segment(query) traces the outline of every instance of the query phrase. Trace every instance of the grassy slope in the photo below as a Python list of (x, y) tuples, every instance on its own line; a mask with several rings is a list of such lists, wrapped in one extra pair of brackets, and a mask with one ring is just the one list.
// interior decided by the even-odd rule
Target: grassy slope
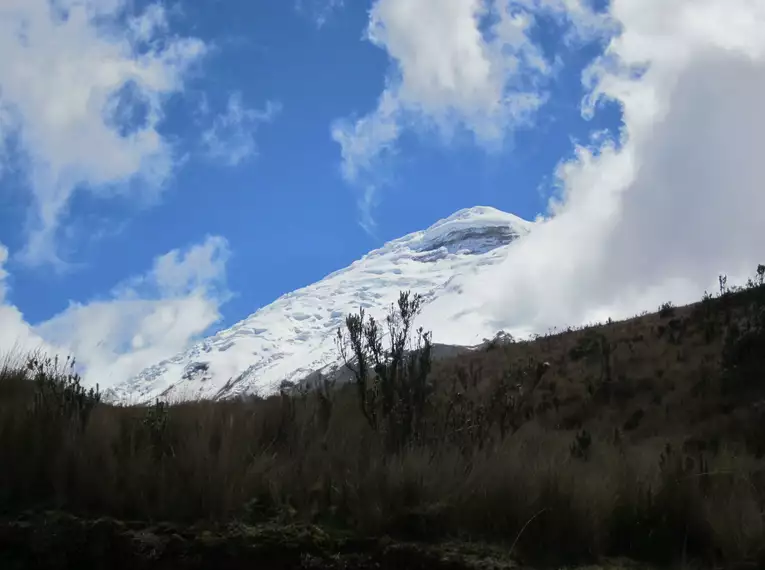
[[(108, 516), (123, 520), (225, 523), (235, 521), (264, 528), (314, 524), (334, 532), (434, 543), (450, 540), (464, 545), (477, 540), (498, 544), (515, 557), (533, 564), (592, 561), (607, 556), (626, 556), (655, 563), (695, 560), (725, 564), (765, 563), (765, 447), (763, 345), (758, 322), (765, 292), (761, 287), (625, 321), (542, 337), (533, 341), (504, 344), (436, 363), (430, 377), (436, 389), (425, 408), (421, 438), (393, 451), (360, 414), (353, 385), (309, 396), (278, 396), (260, 401), (180, 404), (172, 406), (117, 408), (100, 404), (89, 410), (87, 396), (67, 399), (53, 388), (66, 372), (41, 363), (31, 371), (9, 366), (0, 375), (0, 465), (13, 467), (0, 470), (0, 509), (5, 515), (0, 541), (32, 540), (9, 521), (25, 509), (62, 509), (86, 518)], [(540, 361), (551, 365), (535, 387), (533, 371)], [(380, 563), (384, 550), (375, 546), (364, 555)], [(197, 552), (199, 540), (188, 539), (181, 551)], [(239, 544), (235, 531), (229, 544)], [(314, 548), (302, 542), (295, 549)]]

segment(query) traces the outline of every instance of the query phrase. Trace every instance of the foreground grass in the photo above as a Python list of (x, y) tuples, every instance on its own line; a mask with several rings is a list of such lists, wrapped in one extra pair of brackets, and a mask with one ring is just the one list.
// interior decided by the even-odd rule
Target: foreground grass
[[(63, 513), (49, 512), (24, 516), (12, 521), (0, 521), (0, 532), (5, 548), (0, 551), (0, 562), (6, 570), (21, 570), (85, 568), (196, 570), (210, 568), (234, 570), (257, 567), (314, 570), (366, 569), (507, 570), (521, 568), (511, 558), (507, 550), (483, 544), (452, 541), (432, 544), (395, 541), (389, 538), (360, 538), (348, 533), (327, 532), (316, 526), (307, 524), (278, 525), (266, 524), (251, 526), (241, 524), (184, 526), (169, 524), (148, 525), (143, 522), (127, 522), (106, 518), (87, 521)], [(642, 570), (648, 567), (623, 559), (607, 559), (586, 570)]]
[[(27, 366), (8, 364), (0, 373), (0, 514), (8, 521), (0, 529), (0, 541), (29, 543), (41, 519), (18, 521), (21, 511), (65, 510), (82, 518), (76, 523), (54, 523), (52, 528), (75, 528), (82, 538), (107, 527), (107, 544), (136, 544), (116, 521), (94, 526), (82, 521), (102, 517), (141, 521), (147, 536), (159, 533), (160, 550), (198, 561), (213, 552), (217, 560), (255, 560), (265, 532), (289, 533), (320, 527), (331, 537), (317, 556), (346, 553), (351, 536), (387, 536), (396, 543), (440, 544), (436, 552), (446, 553), (445, 541), (464, 546), (478, 541), (499, 545), (508, 557), (533, 565), (587, 563), (618, 555), (655, 564), (698, 563), (732, 566), (765, 565), (765, 416), (756, 403), (765, 398), (763, 312), (765, 292), (761, 286), (708, 299), (695, 306), (662, 310), (630, 321), (557, 334), (522, 343), (494, 342), (479, 352), (436, 364), (427, 376), (427, 395), (405, 431), (394, 411), (373, 425), (360, 405), (356, 385), (240, 401), (125, 407), (102, 404), (96, 394), (85, 392), (63, 364), (37, 359)], [(214, 549), (192, 532), (182, 543), (155, 528), (158, 520), (178, 524), (229, 524)], [(365, 551), (366, 560), (385, 567), (389, 551), (376, 544)], [(315, 536), (305, 543), (289, 539), (291, 554), (316, 552)], [(421, 546), (411, 560), (397, 567), (438, 567), (415, 559), (428, 550)], [(68, 548), (58, 541), (53, 551)]]
[(105, 567), (117, 569), (161, 569), (186, 570), (210, 568), (235, 570), (256, 567), (288, 569), (326, 569), (442, 568), (466, 570), (475, 569), (508, 569), (516, 566), (501, 553), (491, 548), (456, 544), (443, 544), (436, 547), (377, 539), (360, 539), (347, 534), (325, 532), (318, 527), (306, 524), (264, 524), (253, 526), (238, 524), (187, 527), (168, 524), (148, 525), (144, 522), (130, 523), (107, 518), (87, 521), (61, 513), (49, 512), (25, 516), (12, 521), (0, 521), (0, 531), (5, 547), (0, 552), (2, 567), (9, 570), (59, 569)]

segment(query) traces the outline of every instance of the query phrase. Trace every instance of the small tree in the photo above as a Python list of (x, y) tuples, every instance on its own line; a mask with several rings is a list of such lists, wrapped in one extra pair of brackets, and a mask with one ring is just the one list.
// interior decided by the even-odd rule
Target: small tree
[[(430, 371), (432, 353), (431, 334), (421, 328), (414, 330), (414, 320), (422, 307), (422, 296), (418, 294), (412, 295), (408, 292), (401, 292), (397, 304), (393, 305), (385, 320), (385, 333), (373, 316), (367, 318), (362, 308), (358, 314), (351, 314), (346, 319), (346, 332), (339, 328), (337, 335), (337, 345), (345, 366), (352, 372), (357, 389), (360, 410), (373, 430), (385, 430), (386, 441), (396, 451), (407, 443), (422, 437), (424, 426), (424, 413), (432, 390), (426, 379)], [(383, 343), (383, 336), (387, 336), (387, 348)]]
[(372, 429), (377, 430), (376, 394), (370, 385), (370, 353), (383, 351), (378, 325), (374, 318), (365, 319), (365, 313), (363, 307), (358, 314), (347, 315), (346, 322), (347, 335), (343, 333), (342, 328), (338, 329), (336, 343), (345, 367), (353, 373), (355, 384), (357, 388), (360, 409)]
[(725, 296), (728, 292), (727, 279), (727, 275), (722, 274), (718, 276), (718, 282), (719, 286), (720, 296), (721, 297)]

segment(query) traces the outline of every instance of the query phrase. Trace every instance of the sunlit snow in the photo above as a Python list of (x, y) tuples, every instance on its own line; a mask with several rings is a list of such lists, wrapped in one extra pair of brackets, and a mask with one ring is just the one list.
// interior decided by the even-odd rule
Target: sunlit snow
[(417, 324), (434, 333), (434, 342), (444, 344), (473, 345), (493, 335), (491, 320), (483, 317), (479, 311), (469, 310), (470, 301), (462, 296), (459, 281), (481, 279), (482, 270), (503, 260), (516, 239), (528, 233), (534, 224), (490, 207), (476, 207), (459, 211), (429, 228), (390, 242), (343, 269), (333, 273), (316, 283), (283, 296), (233, 326), (199, 342), (187, 351), (147, 369), (137, 376), (114, 387), (107, 396), (116, 401), (142, 402), (161, 397), (177, 400), (229, 397), (255, 393), (265, 396), (276, 391), (283, 380), (298, 381), (313, 371), (338, 366), (335, 338), (337, 329), (343, 326), (346, 315), (363, 307), (368, 315), (383, 317), (403, 289), (423, 295), (425, 304)]

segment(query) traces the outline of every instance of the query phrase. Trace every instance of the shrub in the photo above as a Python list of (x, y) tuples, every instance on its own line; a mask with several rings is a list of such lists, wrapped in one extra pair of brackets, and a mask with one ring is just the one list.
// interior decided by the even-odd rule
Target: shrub
[(725, 336), (722, 355), (722, 366), (724, 373), (724, 388), (726, 393), (752, 396), (754, 392), (765, 396), (765, 307), (754, 307), (742, 324), (733, 323), (729, 326)]
[(35, 394), (31, 411), (38, 422), (43, 423), (53, 422), (57, 425), (61, 422), (74, 422), (80, 429), (84, 429), (94, 408), (100, 401), (101, 397), (98, 387), (87, 389), (81, 385), (81, 377), (74, 371), (75, 365), (75, 360), (67, 356), (65, 363), (59, 363), (58, 357), (48, 358), (32, 357), (28, 361), (26, 366), (35, 385)]
[[(414, 441), (422, 440), (424, 436), (424, 416), (432, 391), (427, 379), (431, 366), (431, 334), (420, 329), (414, 330), (413, 323), (422, 306), (422, 297), (418, 294), (411, 296), (409, 292), (402, 292), (396, 306), (392, 307), (386, 318), (386, 329), (384, 333), (377, 321), (372, 317), (366, 318), (363, 309), (357, 314), (348, 316), (346, 320), (347, 337), (340, 329), (337, 336), (337, 343), (345, 365), (353, 374), (357, 389), (359, 408), (373, 430), (384, 430), (389, 450), (399, 450)], [(383, 347), (383, 333), (388, 336), (388, 348)]]
[(658, 311), (660, 318), (667, 318), (673, 316), (675, 312), (675, 306), (670, 302), (665, 302), (660, 306)]

